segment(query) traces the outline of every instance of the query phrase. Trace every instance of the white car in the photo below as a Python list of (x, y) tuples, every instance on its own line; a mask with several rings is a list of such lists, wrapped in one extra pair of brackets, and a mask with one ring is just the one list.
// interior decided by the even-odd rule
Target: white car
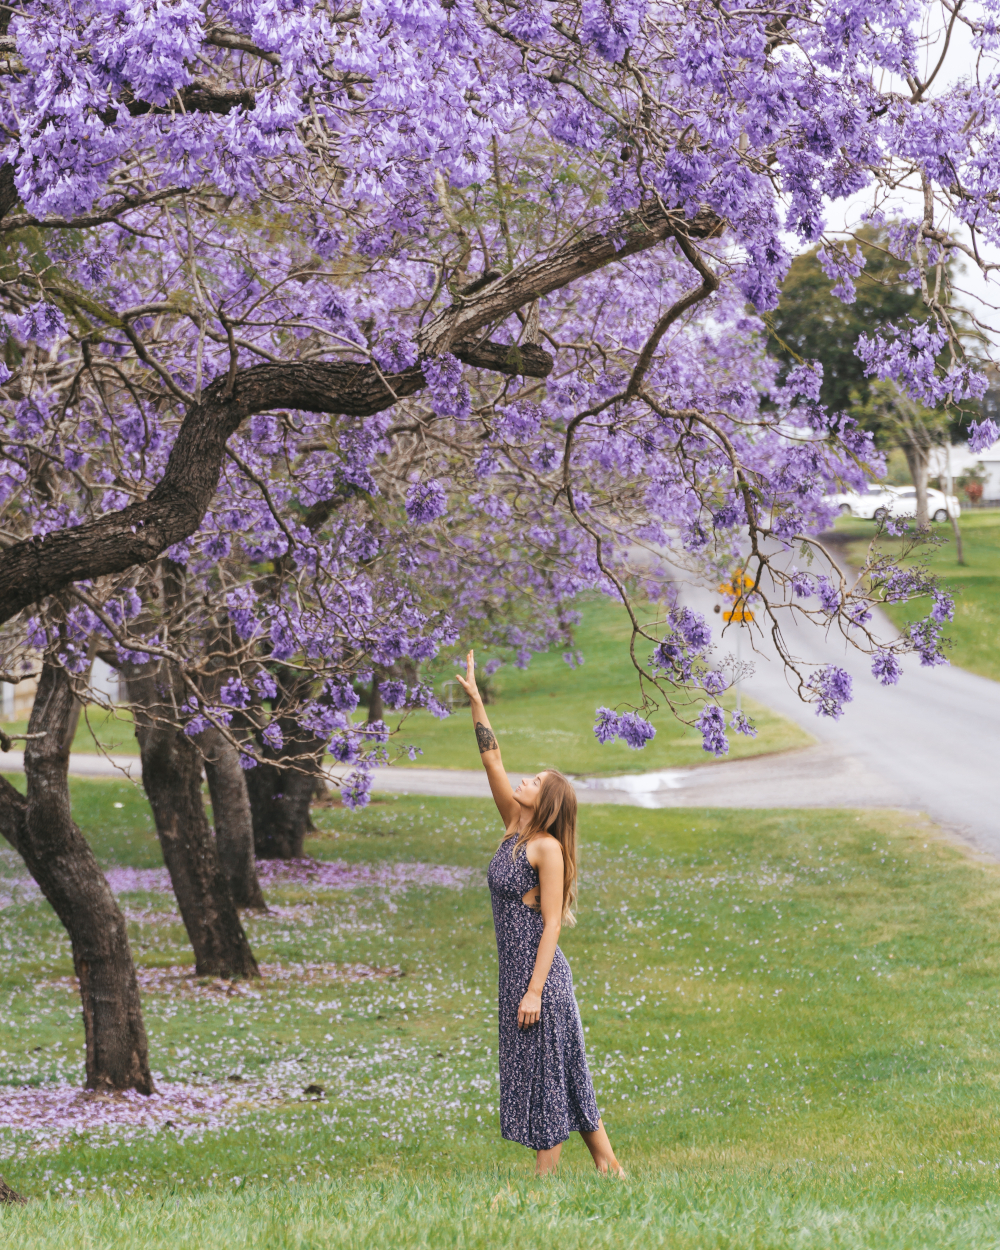
[[(916, 510), (916, 487), (896, 487), (870, 483), (864, 493), (848, 492), (827, 496), (824, 501), (837, 507), (841, 515), (873, 520), (878, 520), (885, 516), (899, 516), (914, 515)], [(956, 496), (950, 496), (947, 505), (944, 493), (932, 488), (928, 488), (928, 508), (931, 519), (939, 523), (948, 520), (948, 505), (952, 516), (958, 517), (962, 513)]]
[(849, 492), (826, 496), (824, 501), (837, 507), (841, 515), (874, 520), (886, 515), (892, 515), (896, 502), (892, 488), (876, 484), (869, 484), (863, 493)]
[[(927, 488), (927, 503), (929, 516), (935, 522), (941, 523), (948, 520), (950, 515), (957, 518), (962, 514), (958, 499), (954, 496), (946, 497), (944, 493), (934, 488)], [(894, 488), (896, 503), (893, 515), (910, 515), (916, 513), (916, 490), (914, 486)]]

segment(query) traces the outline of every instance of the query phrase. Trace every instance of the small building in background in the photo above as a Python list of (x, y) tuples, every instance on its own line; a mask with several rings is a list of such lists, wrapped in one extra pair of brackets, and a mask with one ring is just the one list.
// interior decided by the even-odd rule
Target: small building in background
[[(947, 458), (950, 450), (951, 472), (953, 482), (981, 465), (985, 473), (982, 483), (983, 493), (979, 503), (1000, 506), (1000, 440), (980, 453), (971, 453), (967, 443), (953, 444), (950, 449), (943, 447), (933, 449), (930, 456), (928, 468), (929, 477), (939, 477), (943, 487), (947, 471)], [(957, 488), (952, 491), (958, 496), (963, 507), (969, 502)]]
[[(942, 487), (949, 467), (948, 462), (950, 453), (950, 470), (953, 481), (981, 467), (984, 474), (982, 480), (982, 496), (980, 500), (972, 501), (962, 498), (959, 490), (954, 490), (963, 505), (970, 502), (996, 506), (1000, 505), (1000, 440), (979, 453), (972, 453), (967, 443), (953, 444), (950, 448), (940, 447), (932, 451), (929, 464), (929, 476), (941, 478)], [(980, 404), (982, 416), (991, 419), (1000, 427), (1000, 372), (992, 365), (987, 371), (990, 381), (990, 385)]]
[[(17, 683), (0, 682), (0, 722), (27, 721), (30, 714), (37, 686), (37, 678), (32, 676)], [(113, 703), (119, 702), (119, 684), (117, 672), (97, 658), (93, 663), (90, 686), (95, 692)]]
[(33, 676), (14, 684), (0, 681), (0, 719), (6, 722), (27, 720), (31, 710), (37, 686), (37, 679)]

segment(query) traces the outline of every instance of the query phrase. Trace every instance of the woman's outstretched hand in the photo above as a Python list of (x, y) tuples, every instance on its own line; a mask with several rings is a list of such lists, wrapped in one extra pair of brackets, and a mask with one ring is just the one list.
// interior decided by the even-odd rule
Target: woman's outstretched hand
[(459, 673), (456, 673), (456, 678), (468, 694), (472, 702), (480, 699), (479, 693), (475, 677), (474, 656), (474, 651), (470, 650), (467, 654), (466, 660), (467, 664), (466, 673), (464, 677)]

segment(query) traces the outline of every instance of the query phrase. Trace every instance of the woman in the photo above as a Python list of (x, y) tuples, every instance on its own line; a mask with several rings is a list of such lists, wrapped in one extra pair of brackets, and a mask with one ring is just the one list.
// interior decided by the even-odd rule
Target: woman
[(600, 1173), (624, 1176), (601, 1121), (587, 1065), (582, 1024), (574, 995), (570, 967), (557, 945), (562, 922), (575, 923), (570, 909), (576, 895), (576, 796), (568, 780), (555, 770), (546, 770), (512, 790), (474, 677), (474, 654), (468, 652), (466, 677), (456, 676), (469, 695), (478, 745), (495, 802), (506, 827), (504, 839), (490, 864), (488, 878), (493, 907), (499, 959), (499, 1046), (501, 1130), (504, 1137), (536, 1150), (536, 1175), (545, 1175), (557, 1167), (562, 1144), (573, 1130), (580, 1132)]

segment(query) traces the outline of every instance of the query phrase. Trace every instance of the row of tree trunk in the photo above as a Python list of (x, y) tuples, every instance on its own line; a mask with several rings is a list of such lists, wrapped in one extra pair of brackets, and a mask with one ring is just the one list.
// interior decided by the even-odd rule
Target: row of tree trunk
[[(141, 754), (142, 776), (167, 870), (194, 954), (197, 974), (233, 979), (259, 976), (257, 963), (240, 919), (239, 909), (265, 907), (256, 867), (256, 857), (285, 858), (301, 856), (318, 769), (301, 772), (269, 763), (244, 773), (237, 750), (219, 730), (207, 729), (195, 741), (154, 713), (172, 682), (161, 666), (130, 667), (123, 672)], [(68, 782), (69, 754), (80, 706), (64, 667), (45, 661), (29, 723), (24, 762), (27, 785), (23, 796), (0, 774), (0, 831), (16, 850), (68, 932), (81, 994), (85, 1034), (86, 1086), (91, 1089), (153, 1091), (138, 987), (124, 917), (84, 836), (72, 819)], [(203, 767), (208, 783), (216, 829), (209, 826), (201, 786)]]

